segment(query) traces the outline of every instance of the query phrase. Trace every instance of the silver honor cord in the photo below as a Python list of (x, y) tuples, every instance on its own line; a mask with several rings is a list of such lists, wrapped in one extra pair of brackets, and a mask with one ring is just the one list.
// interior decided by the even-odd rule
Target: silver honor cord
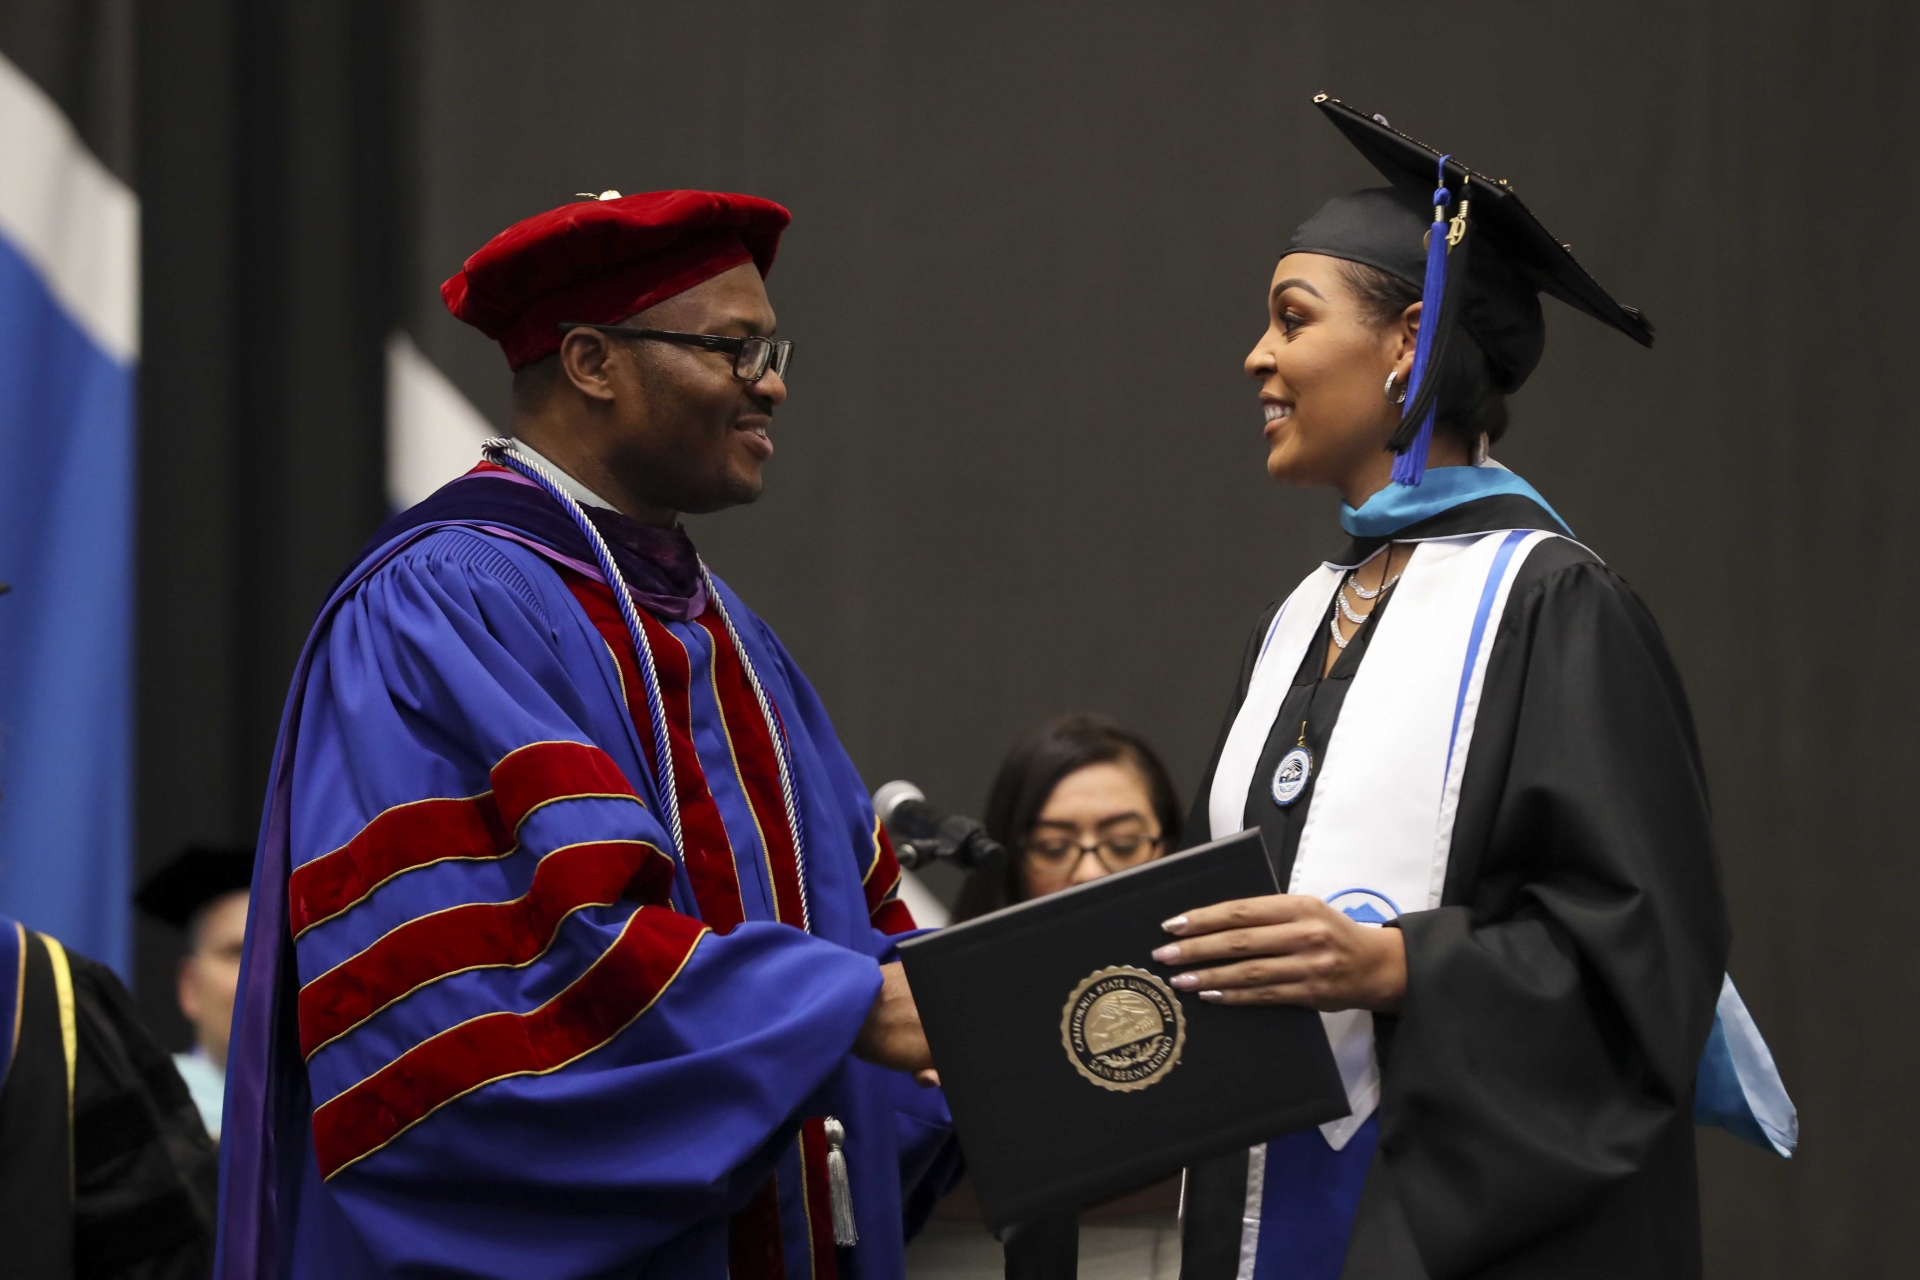
[[(583, 509), (544, 465), (515, 451), (509, 438), (492, 438), (482, 444), (485, 457), (533, 481), (566, 509), (592, 547), (597, 565), (612, 592), (637, 653), (655, 741), (656, 783), (668, 816), (676, 860), (684, 864), (684, 834), (675, 787), (666, 714), (654, 657), (629, 589), (604, 539)], [(699, 566), (702, 583), (738, 654), (774, 747), (785, 812), (794, 844), (796, 874), (799, 884), (803, 932), (811, 932), (810, 896), (790, 758), (783, 726), (775, 714), (760, 678), (703, 560)]]
[(507, 467), (536, 484), (562, 505), (587, 538), (602, 576), (611, 591), (637, 653), (655, 741), (655, 782), (667, 815), (675, 860), (684, 866), (684, 835), (675, 786), (666, 714), (652, 651), (628, 588), (605, 541), (584, 510), (544, 465), (515, 451), (512, 439), (495, 437), (482, 443), (483, 455), (497, 465)]

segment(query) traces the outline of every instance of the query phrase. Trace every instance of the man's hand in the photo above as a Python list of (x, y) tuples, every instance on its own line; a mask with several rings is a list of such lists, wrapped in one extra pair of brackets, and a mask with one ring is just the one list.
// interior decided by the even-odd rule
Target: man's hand
[(883, 985), (853, 1046), (855, 1056), (889, 1069), (912, 1073), (916, 1082), (925, 1087), (937, 1086), (940, 1078), (932, 1068), (931, 1054), (902, 965), (897, 962), (881, 966)]
[(1165, 964), (1201, 964), (1211, 966), (1175, 975), (1170, 981), (1181, 990), (1196, 991), (1202, 999), (1223, 1004), (1292, 1004), (1329, 1012), (1358, 1008), (1385, 1013), (1398, 1012), (1406, 991), (1405, 940), (1399, 929), (1360, 925), (1317, 898), (1299, 895), (1273, 895), (1220, 903), (1165, 921), (1162, 927), (1183, 940), (1155, 949), (1153, 958)]

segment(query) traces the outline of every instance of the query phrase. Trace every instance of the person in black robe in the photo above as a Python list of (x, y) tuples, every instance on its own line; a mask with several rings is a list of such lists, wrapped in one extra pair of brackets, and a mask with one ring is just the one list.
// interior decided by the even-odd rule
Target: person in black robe
[(110, 969), (0, 915), (0, 1275), (19, 1280), (201, 1280), (211, 1266), (217, 1154), (183, 1081), (166, 1053), (139, 1021), (130, 996)]
[[(1262, 1170), (1242, 1152), (1188, 1170), (1182, 1280), (1240, 1277), (1693, 1277), (1701, 1271), (1692, 1092), (1730, 945), (1700, 752), (1682, 684), (1656, 623), (1630, 586), (1570, 533), (1539, 493), (1485, 456), (1506, 427), (1505, 399), (1537, 364), (1544, 342), (1537, 294), (1544, 291), (1650, 345), (1645, 317), (1612, 301), (1502, 184), (1477, 175), (1364, 115), (1322, 98), (1321, 107), (1394, 185), (1335, 199), (1297, 232), (1274, 277), (1270, 330), (1246, 361), (1261, 390), (1274, 477), (1340, 488), (1350, 543), (1327, 568), (1340, 579), (1268, 727), (1237, 822), (1262, 829), (1280, 884), (1288, 886), (1336, 725), (1418, 545), (1504, 531), (1548, 531), (1513, 574), (1503, 607), (1485, 619), (1490, 646), (1436, 905), (1384, 920), (1298, 894), (1203, 906), (1167, 923), (1176, 938), (1155, 958), (1192, 966), (1175, 984), (1219, 1003), (1372, 1010), (1379, 1101), (1344, 1189), (1332, 1172), (1307, 1213), (1268, 1228), (1294, 1241), (1282, 1248), (1249, 1237), (1259, 1186), (1330, 1159), (1315, 1130), (1269, 1145)], [(1256, 626), (1186, 840), (1191, 845), (1223, 834), (1216, 775), (1280, 605)], [(1437, 309), (1428, 236), (1460, 229)], [(1436, 173), (1468, 212), (1443, 220), (1431, 194)], [(1368, 782), (1389, 798), (1400, 780), (1383, 772)], [(1439, 323), (1420, 335), (1423, 296)], [(1306, 764), (1283, 779), (1283, 762), (1299, 750)]]

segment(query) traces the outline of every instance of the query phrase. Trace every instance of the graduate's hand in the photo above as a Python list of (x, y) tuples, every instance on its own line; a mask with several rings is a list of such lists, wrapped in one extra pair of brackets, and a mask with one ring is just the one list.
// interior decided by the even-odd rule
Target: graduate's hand
[(883, 984), (854, 1043), (855, 1056), (889, 1069), (912, 1073), (917, 1083), (929, 1088), (939, 1083), (937, 1073), (933, 1071), (930, 1051), (902, 965), (897, 962), (881, 966)]
[(1361, 925), (1314, 896), (1272, 895), (1215, 904), (1166, 921), (1162, 927), (1182, 940), (1155, 949), (1152, 957), (1160, 963), (1208, 966), (1174, 975), (1172, 984), (1217, 1004), (1300, 1004), (1326, 1013), (1358, 1008), (1387, 1013), (1398, 1012), (1406, 990), (1405, 943), (1400, 929)]

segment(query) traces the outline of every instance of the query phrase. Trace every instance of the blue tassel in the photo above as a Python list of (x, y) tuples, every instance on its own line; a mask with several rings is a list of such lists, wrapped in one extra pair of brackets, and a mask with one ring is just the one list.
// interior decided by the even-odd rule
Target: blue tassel
[[(1449, 245), (1445, 210), (1453, 200), (1445, 185), (1445, 165), (1450, 156), (1442, 156), (1439, 161), (1437, 187), (1434, 193), (1435, 219), (1428, 235), (1427, 260), (1422, 299), (1422, 321), (1406, 392), (1409, 403), (1414, 402), (1427, 373), (1433, 347), (1437, 338), (1446, 285)], [(1391, 475), (1392, 482), (1412, 487), (1422, 484), (1437, 410), (1437, 400), (1427, 409), (1415, 435), (1405, 451), (1396, 456)]]

